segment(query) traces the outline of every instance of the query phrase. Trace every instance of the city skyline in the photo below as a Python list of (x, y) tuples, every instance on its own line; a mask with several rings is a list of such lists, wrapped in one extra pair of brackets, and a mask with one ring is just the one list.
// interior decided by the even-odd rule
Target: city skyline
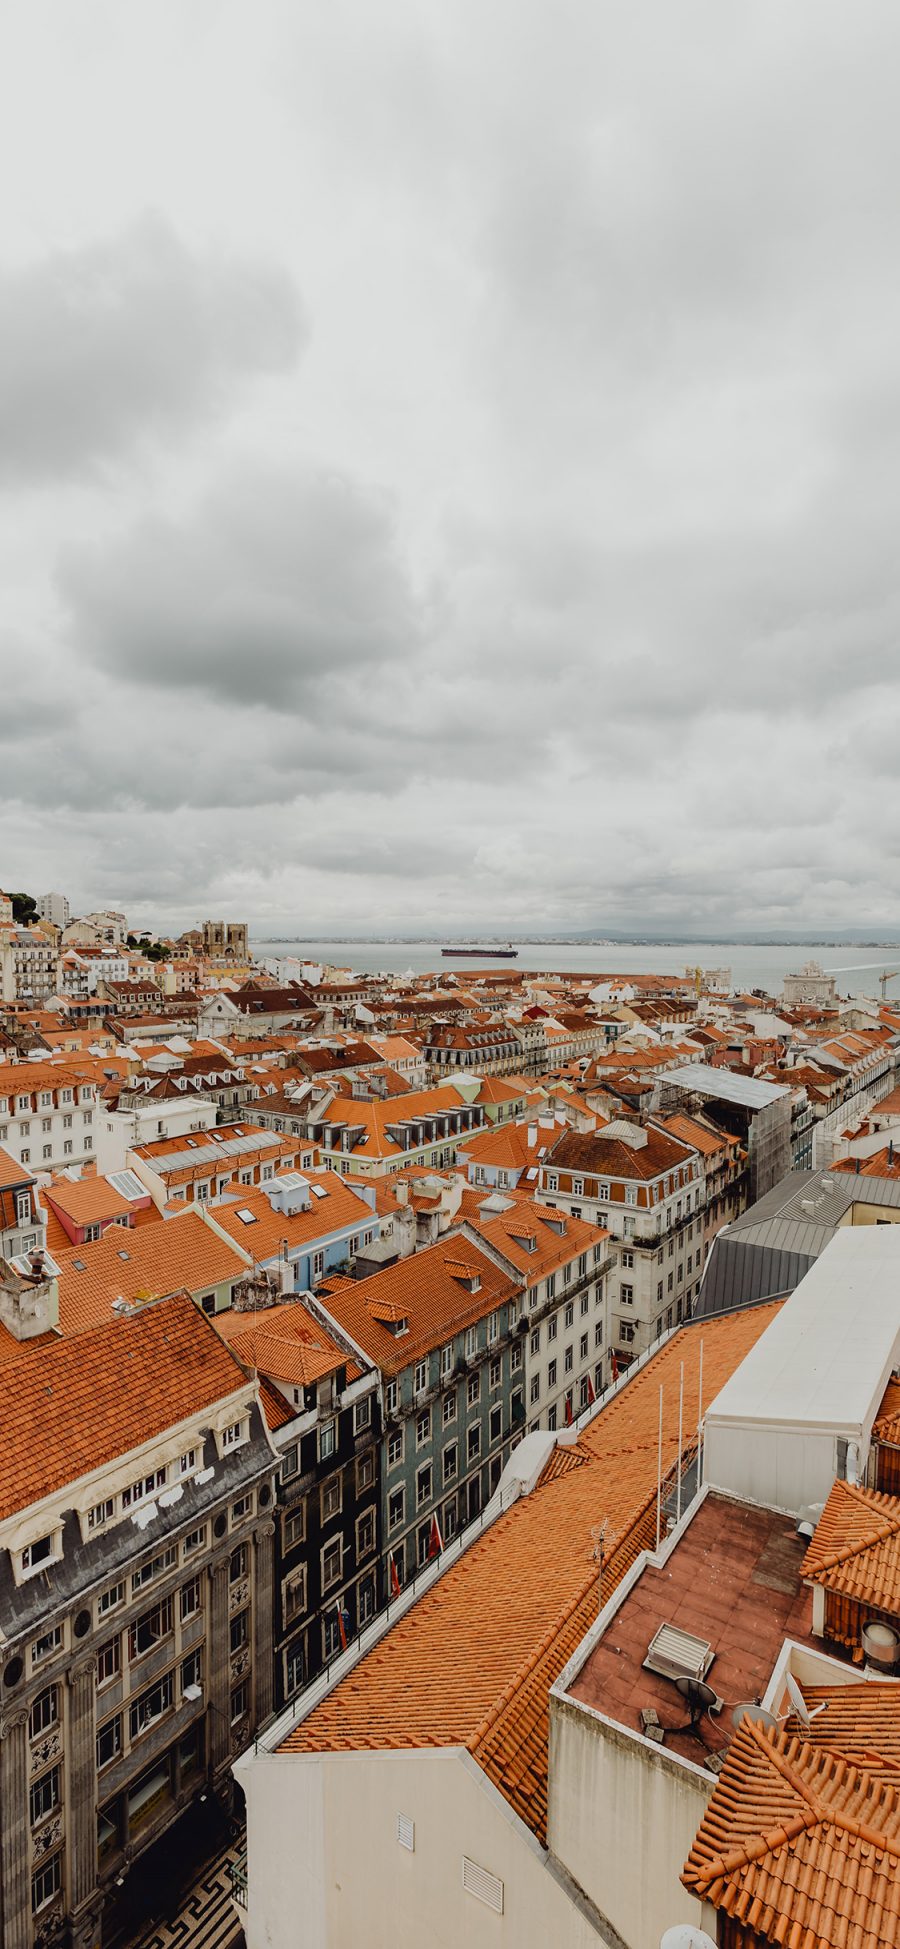
[(186, 924), (198, 903), (270, 925), (475, 931), (601, 927), (709, 930), (889, 925), (900, 899), (892, 821), (897, 703), (892, 485), (897, 466), (893, 185), (899, 156), (891, 87), (900, 27), (886, 4), (852, 19), (838, 6), (654, 9), (440, 10), (397, 0), (373, 13), (348, 0), (314, 22), (286, 6), (218, 6), (33, 11), (4, 23), (0, 131), (5, 180), (28, 188), (7, 200), (0, 271), (0, 482), (4, 587), (3, 834), (24, 886), (68, 885), (99, 907), (126, 897), (138, 923)]

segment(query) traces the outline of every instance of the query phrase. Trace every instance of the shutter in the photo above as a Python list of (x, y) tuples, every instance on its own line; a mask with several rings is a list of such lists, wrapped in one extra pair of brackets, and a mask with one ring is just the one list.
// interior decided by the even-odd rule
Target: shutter
[(464, 1888), (482, 1901), (499, 1915), (503, 1913), (504, 1884), (500, 1879), (464, 1855), (462, 1863), (462, 1879)]
[(397, 1814), (397, 1838), (400, 1845), (412, 1852), (415, 1846), (415, 1824), (411, 1818), (403, 1814)]

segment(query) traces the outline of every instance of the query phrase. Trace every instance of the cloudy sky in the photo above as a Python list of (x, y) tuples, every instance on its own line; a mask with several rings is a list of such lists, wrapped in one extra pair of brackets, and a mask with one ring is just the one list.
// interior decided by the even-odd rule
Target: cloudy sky
[(248, 918), (259, 933), (646, 927), (725, 934), (729, 928), (900, 924), (898, 459), (900, 438), (899, 16), (896, 1), (644, 0), (284, 0), (31, 0), (0, 23), (0, 885), (67, 892), (76, 910), (112, 903), (146, 925), (181, 926), (208, 913)]

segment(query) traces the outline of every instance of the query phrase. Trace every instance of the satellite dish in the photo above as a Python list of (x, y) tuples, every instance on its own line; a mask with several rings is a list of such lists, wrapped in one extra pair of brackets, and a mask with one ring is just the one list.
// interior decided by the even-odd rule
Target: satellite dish
[(813, 1718), (826, 1709), (826, 1703), (822, 1704), (810, 1711), (806, 1704), (805, 1700), (798, 1684), (790, 1672), (786, 1672), (785, 1677), (786, 1687), (794, 1716), (798, 1719), (802, 1726), (809, 1727)]
[(713, 1688), (702, 1681), (688, 1676), (682, 1676), (675, 1680), (676, 1687), (687, 1703), (690, 1714), (690, 1727), (694, 1730), (705, 1712), (721, 1711), (723, 1701), (719, 1699)]
[(737, 1704), (732, 1711), (732, 1723), (736, 1729), (746, 1720), (767, 1729), (775, 1727), (779, 1723), (773, 1714), (755, 1702), (750, 1701)]
[(704, 1931), (689, 1923), (684, 1923), (668, 1929), (661, 1939), (660, 1949), (715, 1949), (715, 1945), (711, 1937)]

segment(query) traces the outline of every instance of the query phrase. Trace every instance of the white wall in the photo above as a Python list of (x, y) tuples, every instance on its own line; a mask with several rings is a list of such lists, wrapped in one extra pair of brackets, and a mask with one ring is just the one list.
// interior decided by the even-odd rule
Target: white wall
[(714, 1779), (580, 1704), (550, 1695), (550, 1783), (548, 1841), (554, 1854), (632, 1949), (655, 1949), (666, 1929), (681, 1921), (702, 1925), (702, 1905), (680, 1885), (680, 1875), (715, 1783)]
[[(543, 1949), (558, 1944), (570, 1949), (595, 1949), (604, 1939), (538, 1845), (465, 1751), (446, 1749), (311, 1755), (248, 1752), (234, 1767), (248, 1806), (249, 1909), (245, 1929), (249, 1949), (338, 1949), (485, 1949)], [(498, 1914), (461, 1885), (463, 1854), (504, 1882), (504, 1913)], [(415, 1850), (410, 1854), (396, 1839), (399, 1812), (415, 1820)]]
[[(703, 1462), (703, 1482), (769, 1508), (795, 1515), (810, 1505), (826, 1500), (837, 1473), (835, 1431), (818, 1432), (808, 1428), (767, 1427), (762, 1424), (740, 1424), (718, 1421), (706, 1415)], [(848, 1440), (859, 1440), (859, 1430), (844, 1430)], [(867, 1443), (861, 1447), (860, 1466), (863, 1473)]]

